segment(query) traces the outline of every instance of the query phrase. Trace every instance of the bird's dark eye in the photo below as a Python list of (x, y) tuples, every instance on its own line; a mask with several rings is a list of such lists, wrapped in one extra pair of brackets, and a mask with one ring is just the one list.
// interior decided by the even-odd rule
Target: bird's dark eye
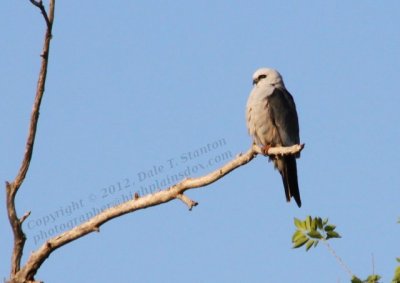
[(267, 75), (265, 74), (261, 74), (263, 75), (259, 75), (256, 79), (253, 80), (253, 85), (257, 84), (260, 80), (267, 77)]

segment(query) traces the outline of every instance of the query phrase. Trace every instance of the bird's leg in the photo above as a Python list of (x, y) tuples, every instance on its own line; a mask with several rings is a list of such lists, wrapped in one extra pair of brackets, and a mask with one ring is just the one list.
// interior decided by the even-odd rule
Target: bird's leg
[(261, 148), (263, 155), (268, 156), (269, 156), (268, 154), (268, 150), (272, 147), (270, 146), (272, 145), (268, 144), (266, 145), (265, 145)]

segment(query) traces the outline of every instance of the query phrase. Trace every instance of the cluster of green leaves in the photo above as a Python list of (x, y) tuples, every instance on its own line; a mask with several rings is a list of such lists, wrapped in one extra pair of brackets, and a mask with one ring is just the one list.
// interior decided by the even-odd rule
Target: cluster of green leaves
[(369, 275), (367, 279), (363, 280), (360, 279), (355, 276), (353, 276), (352, 280), (351, 278), (351, 283), (379, 283), (379, 279), (381, 278), (380, 276), (375, 274), (376, 275)]
[[(335, 238), (342, 238), (335, 230), (336, 226), (328, 223), (328, 219), (323, 219), (319, 217), (315, 217), (307, 216), (305, 220), (294, 218), (294, 223), (297, 228), (292, 237), (293, 248), (297, 248), (302, 247), (304, 244), (307, 252), (312, 246), (316, 247), (320, 241), (324, 241), (326, 245), (328, 239)], [(364, 281), (355, 276), (352, 276), (351, 283), (379, 283), (381, 276), (374, 274), (369, 276)], [(395, 271), (394, 277), (390, 283), (400, 283), (400, 264)], [(400, 258), (396, 258), (397, 262), (400, 263)], [(400, 218), (398, 222), (400, 224)]]
[(297, 228), (292, 237), (293, 248), (298, 248), (305, 245), (307, 252), (312, 246), (316, 247), (321, 240), (325, 241), (331, 238), (338, 238), (342, 237), (335, 231), (336, 226), (328, 223), (328, 219), (323, 219), (319, 217), (315, 217), (307, 216), (304, 221), (294, 218), (294, 223)]
[[(379, 283), (380, 276), (375, 274), (376, 275), (372, 275), (368, 276), (368, 278), (364, 280), (361, 280), (355, 276), (354, 275), (350, 283)], [(400, 266), (398, 266), (395, 271), (395, 273), (394, 277), (391, 282), (392, 283), (400, 283)], [(396, 258), (397, 262), (399, 262), (400, 264), (400, 258)]]

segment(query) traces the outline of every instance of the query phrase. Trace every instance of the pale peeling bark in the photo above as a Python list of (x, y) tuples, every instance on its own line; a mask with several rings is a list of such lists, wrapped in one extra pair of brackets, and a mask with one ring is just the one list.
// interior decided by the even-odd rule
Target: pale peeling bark
[[(144, 196), (136, 196), (131, 200), (111, 208), (107, 209), (85, 222), (67, 231), (48, 240), (36, 251), (32, 253), (25, 265), (18, 273), (17, 277), (23, 279), (23, 278), (32, 280), (37, 271), (41, 265), (49, 256), (53, 251), (66, 244), (90, 233), (100, 231), (100, 226), (114, 218), (143, 209), (169, 202), (175, 199), (180, 199), (187, 205), (189, 209), (198, 204), (185, 195), (184, 192), (191, 189), (203, 187), (213, 183), (239, 167), (248, 163), (258, 154), (263, 150), (254, 144), (246, 153), (240, 154), (235, 158), (223, 166), (204, 176), (196, 178), (188, 178), (162, 191)], [(269, 148), (268, 155), (282, 155), (295, 154), (299, 152), (303, 149), (304, 145), (295, 145), (290, 147), (283, 147)]]

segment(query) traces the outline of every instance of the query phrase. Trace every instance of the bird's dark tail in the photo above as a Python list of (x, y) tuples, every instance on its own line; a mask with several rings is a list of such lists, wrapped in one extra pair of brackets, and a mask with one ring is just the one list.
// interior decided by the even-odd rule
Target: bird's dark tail
[(285, 156), (287, 157), (283, 157), (284, 165), (282, 169), (284, 170), (280, 171), (285, 191), (286, 199), (289, 202), (292, 196), (295, 200), (299, 208), (300, 206), (301, 208), (301, 202), (299, 189), (298, 185), (297, 170), (296, 160), (294, 156)]

